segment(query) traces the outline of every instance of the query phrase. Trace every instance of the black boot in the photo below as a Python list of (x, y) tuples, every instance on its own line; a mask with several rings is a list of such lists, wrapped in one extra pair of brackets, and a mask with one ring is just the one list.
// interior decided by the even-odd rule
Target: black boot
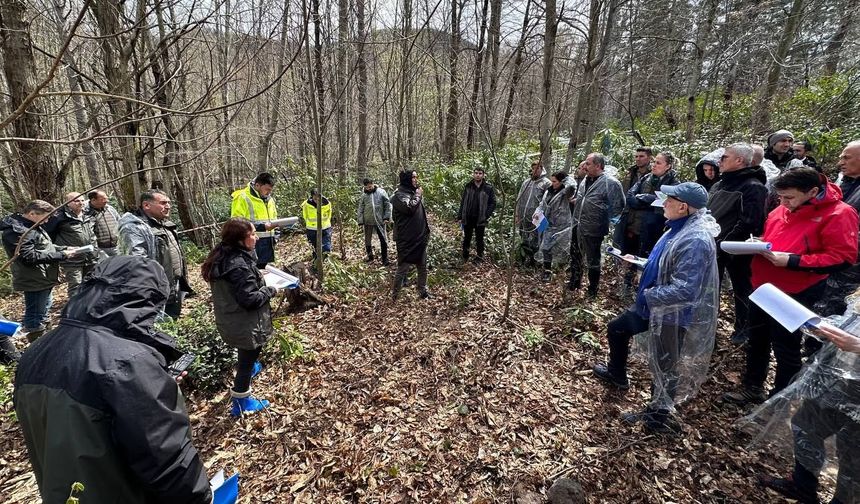
[(600, 276), (600, 269), (588, 269), (588, 279), (589, 283), (588, 290), (588, 296), (592, 298), (596, 297), (598, 293), (599, 284)]
[(366, 246), (366, 262), (372, 262), (374, 259), (372, 246)]
[(389, 266), (390, 262), (388, 258), (388, 252), (387, 248), (382, 248), (381, 252), (382, 262), (383, 266)]

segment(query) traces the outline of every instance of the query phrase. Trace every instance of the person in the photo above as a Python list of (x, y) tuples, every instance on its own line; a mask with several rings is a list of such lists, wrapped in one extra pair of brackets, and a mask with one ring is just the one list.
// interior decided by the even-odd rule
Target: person
[(485, 231), (487, 223), (494, 213), (496, 205), (495, 191), (492, 185), (485, 181), (485, 173), (483, 168), (479, 166), (473, 170), (473, 179), (464, 186), (456, 219), (463, 229), (464, 235), (462, 246), (462, 255), (464, 262), (468, 260), (472, 237), (474, 233), (476, 240), (476, 252), (475, 263), (479, 264), (483, 261), (485, 245), (484, 240)]
[[(622, 212), (619, 222), (614, 226), (613, 243), (615, 247), (621, 250), (623, 254), (637, 254), (639, 250), (639, 231), (641, 224), (642, 213), (628, 208)], [(650, 172), (653, 161), (652, 149), (642, 146), (636, 149), (634, 160), (635, 164), (629, 168), (626, 175), (621, 181), (624, 194), (634, 187), (639, 180)]]
[(331, 241), (332, 233), (331, 223), (332, 207), (330, 201), (326, 198), (321, 196), (319, 189), (313, 188), (310, 192), (310, 197), (301, 204), (302, 216), (306, 231), (306, 236), (308, 241), (312, 247), (314, 260), (317, 259), (317, 248), (318, 209), (321, 208), (322, 250), (323, 253), (329, 253), (332, 249)]
[(99, 256), (97, 242), (90, 217), (84, 211), (84, 196), (74, 191), (65, 195), (66, 204), (55, 212), (45, 225), (46, 229), (55, 245), (68, 248), (76, 248), (86, 246), (93, 246), (93, 251), (73, 255), (75, 256), (60, 263), (67, 284), (67, 290), (70, 297), (74, 294), (82, 281), (94, 268)]
[(676, 432), (680, 428), (671, 415), (674, 405), (693, 396), (706, 377), (715, 336), (718, 312), (718, 285), (714, 237), (718, 231), (718, 227), (706, 208), (708, 197), (704, 187), (691, 181), (672, 186), (661, 186), (660, 190), (667, 195), (664, 205), (668, 228), (649, 254), (638, 289), (635, 304), (608, 324), (607, 333), (610, 349), (607, 363), (595, 365), (591, 371), (605, 384), (622, 389), (628, 389), (627, 364), (632, 336), (646, 331), (643, 346), (652, 374), (651, 401), (642, 412), (623, 415), (623, 419), (630, 423), (643, 422), (646, 429), (658, 432)]
[(427, 299), (431, 297), (427, 289), (427, 248), (430, 236), (430, 231), (423, 202), (423, 190), (420, 185), (417, 172), (408, 170), (399, 174), (399, 185), (392, 198), (394, 226), (394, 235), (397, 251), (397, 266), (392, 289), (392, 299), (396, 301), (400, 291), (412, 266), (417, 267), (417, 286), (418, 294), (421, 299)]
[[(815, 312), (822, 316), (828, 316), (842, 314), (847, 308), (845, 298), (860, 286), (860, 256), (858, 256), (858, 263), (845, 270), (832, 274), (828, 277), (824, 296), (816, 303)], [(840, 185), (843, 200), (860, 213), (860, 140), (856, 140), (847, 144), (841, 153), (838, 164), (843, 176)]]
[(791, 161), (795, 156), (792, 146), (794, 142), (794, 135), (787, 130), (783, 129), (770, 134), (767, 138), (767, 147), (764, 154), (764, 158), (771, 161), (781, 172), (785, 171), (788, 167)]
[(580, 288), (582, 273), (582, 262), (584, 256), (588, 269), (588, 297), (596, 297), (599, 285), (601, 262), (601, 246), (603, 239), (609, 232), (609, 223), (625, 209), (625, 196), (619, 181), (603, 171), (606, 165), (604, 155), (597, 153), (591, 153), (585, 159), (587, 176), (576, 190), (576, 195), (571, 201), (574, 205), (572, 220), (571, 261), (571, 274), (568, 284), (568, 289), (573, 290)]
[[(827, 277), (830, 273), (844, 269), (858, 261), (858, 213), (851, 206), (841, 201), (841, 190), (812, 168), (804, 167), (785, 172), (773, 183), (780, 197), (780, 206), (769, 214), (762, 240), (771, 243), (773, 250), (754, 256), (751, 265), (751, 281), (753, 289), (769, 282), (809, 309), (824, 292)], [(801, 368), (801, 331), (791, 332), (757, 306), (751, 306), (750, 317), (752, 328), (747, 349), (746, 367), (740, 390), (723, 394), (724, 401), (741, 405), (763, 402), (766, 398), (764, 390), (772, 348), (776, 361), (776, 372), (770, 395), (774, 395), (786, 387)]]
[(380, 244), (381, 259), (384, 266), (389, 266), (386, 224), (391, 221), (391, 205), (389, 197), (384, 189), (378, 186), (370, 178), (364, 178), (363, 183), (364, 188), (358, 202), (357, 217), (358, 224), (363, 227), (366, 256), (366, 262), (374, 261), (372, 242), (373, 233), (376, 233)]
[(563, 171), (553, 173), (550, 178), (551, 184), (544, 194), (538, 209), (545, 218), (547, 222), (546, 228), (540, 233), (540, 243), (535, 258), (543, 264), (543, 269), (541, 278), (543, 282), (550, 282), (552, 278), (552, 269), (553, 263), (566, 263), (571, 239), (571, 216), (569, 200), (576, 189), (576, 182)]
[(749, 311), (748, 297), (752, 291), (750, 280), (750, 271), (751, 255), (731, 255), (718, 248), (722, 241), (743, 241), (753, 236), (760, 236), (764, 226), (767, 191), (765, 184), (767, 180), (763, 168), (753, 165), (753, 149), (749, 144), (737, 143), (727, 147), (720, 158), (720, 180), (712, 187), (709, 197), (708, 207), (722, 230), (716, 239), (718, 247), (717, 259), (720, 280), (726, 272), (732, 284), (734, 307), (734, 329), (730, 340), (736, 344), (742, 344), (748, 339)]
[(211, 502), (212, 495), (203, 463), (192, 442), (190, 423), (176, 379), (168, 372), (167, 365), (182, 355), (171, 338), (153, 328), (171, 290), (163, 268), (145, 257), (119, 256), (100, 262), (64, 308), (59, 326), (31, 345), (21, 358), (14, 381), (13, 403), (43, 502), (66, 502), (72, 481), (85, 484), (85, 502), (120, 502), (134, 504), (173, 502), (200, 504)]
[(107, 194), (103, 191), (99, 190), (95, 190), (88, 193), (89, 204), (85, 211), (89, 217), (92, 224), (100, 256), (103, 258), (116, 256), (119, 252), (118, 247), (118, 224), (120, 216), (116, 209), (110, 204)]
[(184, 298), (195, 294), (188, 281), (186, 260), (179, 242), (176, 225), (168, 219), (171, 208), (171, 200), (162, 190), (152, 189), (142, 193), (140, 197), (140, 206), (136, 211), (123, 213), (118, 224), (120, 253), (124, 255), (137, 255), (146, 257), (155, 261), (163, 267), (168, 279), (170, 290), (164, 313), (174, 319), (179, 319)]
[[(75, 257), (74, 252), (55, 245), (41, 224), (33, 227), (55, 211), (55, 207), (49, 203), (42, 200), (33, 200), (19, 213), (5, 217), (0, 224), (4, 249), (8, 257), (15, 260), (11, 263), (12, 289), (23, 293), (24, 301), (24, 311), (22, 323), (22, 330), (30, 341), (34, 341), (44, 333), (52, 300), (52, 288), (59, 283), (59, 262)], [(11, 359), (16, 355), (10, 338), (0, 336), (0, 342), (4, 352)]]
[(221, 240), (210, 253), (201, 267), (203, 279), (211, 285), (214, 315), (218, 331), (225, 343), (237, 349), (238, 359), (233, 387), (230, 392), (232, 403), (231, 416), (237, 416), (262, 410), (269, 406), (269, 401), (256, 399), (251, 393), (250, 384), (252, 377), (259, 373), (262, 367), (257, 360), (264, 346), (273, 333), (270, 300), (277, 294), (277, 288), (266, 285), (257, 263), (256, 250), (257, 237), (255, 227), (249, 220), (241, 217), (233, 217), (224, 224), (220, 234)]
[(860, 503), (860, 454), (857, 450), (857, 441), (860, 437), (860, 418), (857, 414), (860, 403), (860, 355), (860, 330), (856, 307), (851, 307), (836, 324), (841, 328), (824, 326), (812, 332), (826, 343), (814, 361), (803, 369), (794, 382), (741, 421), (741, 426), (762, 427), (753, 443), (759, 444), (767, 440), (779, 440), (775, 447), (790, 445), (794, 466), (789, 476), (784, 478), (763, 474), (757, 476), (761, 485), (802, 503), (819, 503), (818, 495), (820, 475), (828, 461), (827, 441), (833, 437), (838, 461), (835, 490), (830, 504)]
[(638, 182), (640, 178), (649, 173), (653, 159), (653, 152), (650, 147), (640, 146), (635, 149), (634, 158), (634, 165), (628, 168), (627, 172), (620, 182), (625, 193)]
[(273, 230), (276, 226), (270, 222), (278, 218), (276, 204), (273, 194), (275, 179), (270, 173), (262, 172), (245, 186), (232, 192), (231, 217), (243, 217), (254, 223), (258, 238), (256, 247), (257, 259), (257, 267), (263, 269), (267, 264), (275, 261), (275, 248), (276, 238)]
[(709, 192), (713, 186), (720, 178), (719, 170), (720, 158), (724, 152), (724, 148), (719, 148), (701, 157), (695, 168), (696, 176), (696, 182), (703, 186)]
[(534, 257), (539, 245), (539, 235), (532, 221), (533, 214), (540, 204), (543, 195), (551, 183), (539, 158), (536, 158), (532, 163), (530, 169), (530, 177), (523, 181), (518, 192), (515, 209), (515, 223), (518, 229), (521, 241), (520, 248), (526, 266), (532, 266), (536, 263)]
[(805, 165), (814, 169), (817, 171), (822, 172), (822, 170), (815, 159), (811, 154), (813, 147), (809, 141), (803, 140), (794, 143), (792, 149), (794, 153), (794, 157)]

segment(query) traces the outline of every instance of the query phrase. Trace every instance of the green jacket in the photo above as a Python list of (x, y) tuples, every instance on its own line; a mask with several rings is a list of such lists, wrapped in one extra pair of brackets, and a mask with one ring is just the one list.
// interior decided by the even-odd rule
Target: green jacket
[(44, 227), (52, 239), (55, 245), (69, 247), (79, 247), (89, 245), (93, 245), (94, 251), (88, 254), (76, 255), (62, 263), (75, 265), (86, 264), (92, 264), (98, 261), (98, 246), (90, 216), (83, 212), (79, 218), (63, 207), (57, 211)]
[[(47, 232), (40, 226), (26, 234), (18, 255), (11, 266), (13, 290), (26, 292), (39, 291), (51, 288), (59, 283), (59, 262), (63, 260), (65, 256), (53, 243)], [(34, 223), (19, 214), (15, 214), (6, 217), (0, 223), (0, 228), (3, 243), (7, 256), (11, 258), (21, 237)]]
[(147, 258), (119, 256), (102, 261), (65, 307), (58, 327), (32, 343), (20, 360), (15, 379), (14, 404), (41, 496), (46, 504), (64, 503), (74, 481), (86, 486), (80, 501), (88, 503), (146, 504), (167, 503), (203, 504), (212, 501), (205, 468), (192, 442), (190, 424), (179, 388), (166, 366), (180, 355), (171, 338), (152, 329), (167, 297), (167, 281), (162, 268)]

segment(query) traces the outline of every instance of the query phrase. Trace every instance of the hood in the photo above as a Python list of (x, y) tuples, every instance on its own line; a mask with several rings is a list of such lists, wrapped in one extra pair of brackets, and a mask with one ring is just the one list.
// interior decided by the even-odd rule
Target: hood
[(408, 188), (414, 189), (412, 182), (412, 175), (413, 171), (404, 171), (399, 173), (399, 185)]
[(170, 360), (178, 356), (174, 341), (168, 336), (154, 331), (153, 326), (165, 306), (169, 292), (168, 280), (162, 267), (154, 261), (140, 256), (116, 256), (100, 262), (91, 275), (81, 285), (76, 295), (69, 300), (62, 313), (62, 317), (111, 329), (117, 336), (152, 346)]
[(824, 191), (816, 197), (811, 199), (808, 203), (814, 206), (821, 206), (830, 205), (843, 200), (843, 194), (841, 188), (837, 185), (829, 181), (823, 174), (819, 176), (824, 181)]
[(0, 222), (0, 233), (10, 229), (17, 234), (21, 234), (31, 227), (33, 223), (20, 214), (16, 213), (3, 218)]
[(363, 190), (364, 194), (371, 194), (375, 193), (378, 188), (378, 186), (374, 185), (372, 189), (368, 191), (365, 187)]
[[(312, 197), (310, 197), (305, 201), (310, 205), (316, 207), (317, 205), (315, 201), (314, 201)], [(325, 197), (323, 196), (321, 197), (322, 205), (324, 206), (329, 204), (329, 200)]]
[(238, 248), (227, 245), (219, 244), (216, 247), (218, 257), (213, 263), (209, 275), (211, 282), (226, 275), (230, 271), (237, 267), (236, 258), (243, 259), (254, 265), (257, 263), (257, 256), (255, 251), (250, 251), (242, 248)]
[(715, 177), (712, 182), (716, 182), (720, 177), (719, 169), (720, 159), (724, 153), (724, 148), (719, 148), (706, 154), (700, 159), (696, 165), (695, 170), (697, 181), (701, 180), (705, 180), (704, 172), (703, 168), (704, 164), (712, 164), (715, 168)]
[(763, 184), (767, 184), (767, 176), (764, 170), (761, 166), (751, 166), (736, 171), (728, 172), (722, 172), (720, 175), (721, 180), (728, 181), (732, 181), (750, 178), (757, 179)]
[[(541, 166), (541, 172), (539, 176), (537, 177), (531, 176), (532, 180), (538, 180), (547, 176), (547, 172), (545, 168), (546, 167)], [(531, 168), (530, 171), (531, 173)]]

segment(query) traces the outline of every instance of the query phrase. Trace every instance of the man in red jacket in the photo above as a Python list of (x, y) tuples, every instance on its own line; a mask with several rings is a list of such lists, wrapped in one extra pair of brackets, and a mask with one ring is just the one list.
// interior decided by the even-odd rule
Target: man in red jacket
[[(781, 204), (768, 215), (762, 240), (772, 244), (772, 251), (753, 257), (751, 282), (754, 289), (766, 283), (771, 283), (810, 309), (824, 292), (828, 275), (847, 268), (857, 260), (858, 246), (858, 214), (854, 208), (843, 202), (841, 189), (812, 168), (804, 167), (785, 172), (773, 181), (773, 185)], [(751, 328), (747, 354), (746, 370), (741, 391), (728, 393), (723, 396), (726, 401), (741, 405), (764, 402), (765, 398), (764, 387), (768, 371), (772, 347), (776, 362), (776, 373), (771, 396), (786, 387), (801, 368), (801, 331), (791, 333), (754, 304), (750, 313)]]

